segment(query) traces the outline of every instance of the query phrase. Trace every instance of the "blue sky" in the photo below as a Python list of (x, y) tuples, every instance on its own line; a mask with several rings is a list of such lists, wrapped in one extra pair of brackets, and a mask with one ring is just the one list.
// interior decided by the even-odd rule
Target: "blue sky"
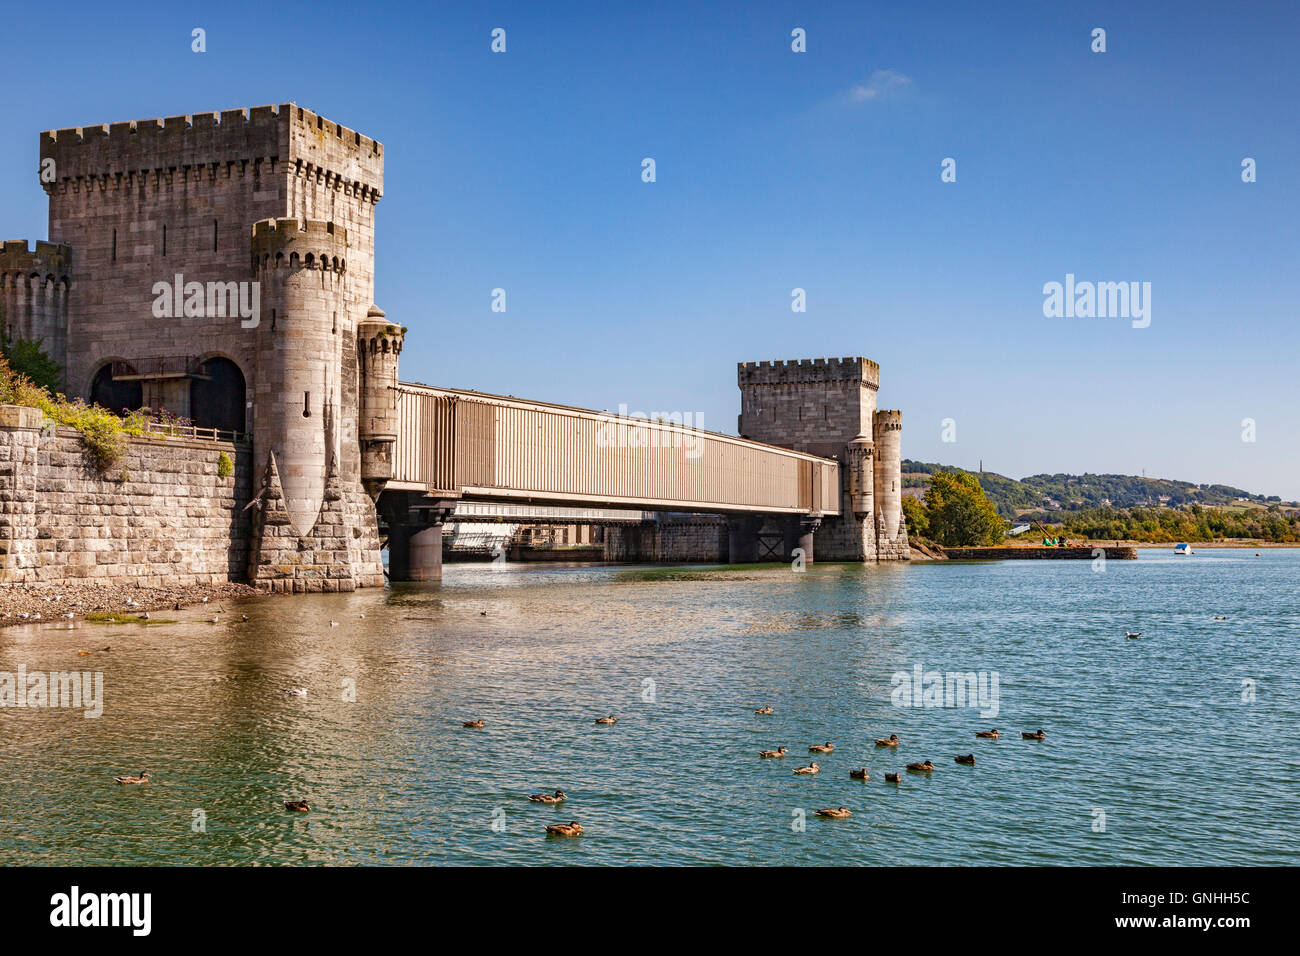
[[(46, 239), (45, 199), (36, 181), (39, 130), (293, 100), (385, 143), (386, 193), (378, 208), (376, 301), (409, 328), (403, 378), (602, 408), (697, 412), (707, 427), (735, 432), (737, 361), (864, 354), (882, 364), (881, 406), (904, 410), (904, 455), (1008, 473), (1108, 471), (1232, 484), (1300, 499), (1297, 298), (1300, 13), (1294, 3), (888, 4), (859, 3), (219, 4), (196, 14), (151, 9), (146, 17), (105, 16), (102, 4), (61, 3), (55, 32), (47, 9), (29, 3), (6, 10), (7, 125), (0, 147), (0, 234)], [(1070, 273), (1082, 280), (1151, 282), (1151, 326), (1138, 330), (1121, 318), (1044, 318), (1042, 286)], [(193, 27), (207, 30), (207, 53), (189, 51)], [(957, 182), (940, 182), (940, 161), (957, 160)], [(1258, 182), (1241, 182), (1242, 158), (1256, 159)], [(807, 53), (792, 53), (790, 31), (807, 30)], [(506, 29), (507, 53), (490, 52), (494, 27)], [(1093, 28), (1106, 29), (1106, 53), (1090, 52)], [(655, 158), (657, 182), (641, 182), (642, 158)], [(506, 289), (507, 313), (489, 310), (495, 287)], [(806, 289), (807, 312), (790, 311), (793, 288)], [(956, 420), (956, 443), (941, 441), (943, 419)], [(1256, 420), (1256, 442), (1242, 442), (1242, 419)]]

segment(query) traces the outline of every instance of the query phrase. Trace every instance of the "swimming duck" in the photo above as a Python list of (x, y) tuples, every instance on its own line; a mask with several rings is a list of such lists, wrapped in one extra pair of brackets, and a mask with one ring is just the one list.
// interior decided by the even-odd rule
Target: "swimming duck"
[(617, 722), (617, 718), (611, 715), (606, 717), (598, 718), (594, 721), (597, 725), (612, 725)]
[(966, 755), (957, 755), (954, 759), (956, 763), (974, 766), (976, 762), (975, 758), (973, 754)]
[(996, 739), (1000, 738), (1000, 732), (994, 728), (993, 730), (977, 732), (974, 734), (978, 738)]
[(1142, 632), (1132, 632), (1126, 630), (1126, 637), (1130, 639), (1140, 638)]
[(298, 812), (308, 812), (310, 809), (309, 801), (305, 800), (287, 801), (284, 802), (284, 806), (287, 811)]
[(878, 747), (895, 747), (899, 745), (900, 741), (896, 734), (891, 734), (889, 738), (876, 739), (874, 744)]
[(556, 790), (554, 794), (540, 793), (533, 794), (529, 796), (530, 802), (550, 804), (557, 804), (563, 802), (566, 798), (565, 792), (561, 790)]
[(860, 769), (850, 771), (849, 775), (851, 779), (868, 780), (870, 779), (868, 771), (864, 768)]
[(462, 724), (463, 728), (483, 728), (485, 724), (484, 720), (478, 719), (480, 720), (466, 721)]
[(758, 715), (770, 715), (774, 713), (773, 708), (769, 705), (757, 709), (753, 712)]
[(822, 753), (830, 753), (835, 749), (831, 742), (827, 741), (827, 743), (810, 745), (808, 749), (809, 752)]
[(114, 778), (117, 783), (122, 784), (144, 784), (149, 782), (149, 778), (153, 775), (147, 770), (142, 772), (137, 776), (123, 776)]
[(819, 771), (819, 765), (815, 762), (811, 762), (808, 766), (796, 768), (792, 773), (799, 775), (808, 775), (817, 774)]
[(901, 783), (901, 774), (896, 772), (897, 773), (886, 773), (884, 776), (885, 781), (891, 783)]
[(774, 750), (763, 750), (758, 753), (761, 758), (779, 758), (784, 757), (787, 753), (787, 749), (785, 746), (781, 746)]
[(933, 771), (934, 767), (933, 763), (928, 759), (922, 762), (911, 763), (906, 766), (909, 771), (922, 772), (928, 772)]
[(847, 808), (842, 806), (838, 808), (825, 808), (815, 811), (817, 816), (835, 819), (841, 819), (846, 818), (851, 815), (851, 811)]
[(546, 832), (548, 836), (576, 837), (581, 835), (583, 831), (582, 826), (576, 821), (569, 822), (571, 823), (550, 825), (546, 826)]
[(1036, 732), (1022, 732), (1021, 736), (1024, 739), (1041, 740), (1045, 739), (1045, 734), (1043, 730), (1040, 729)]
[(1228, 617), (1224, 616), (1215, 616), (1213, 619), (1216, 621), (1226, 621)]

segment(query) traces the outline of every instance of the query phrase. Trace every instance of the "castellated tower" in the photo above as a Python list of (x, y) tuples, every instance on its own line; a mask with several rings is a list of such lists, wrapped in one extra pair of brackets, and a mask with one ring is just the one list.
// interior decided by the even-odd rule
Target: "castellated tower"
[(862, 357), (742, 363), (738, 366), (738, 381), (743, 397), (738, 426), (740, 436), (840, 460), (842, 493), (841, 516), (825, 519), (814, 535), (817, 559), (866, 561), (908, 558), (905, 529), (902, 533), (900, 455), (901, 418), (898, 412), (875, 412), (880, 366)]
[[(382, 144), (292, 103), (287, 104), (48, 131), (41, 135), (42, 183), (49, 197), (49, 234), (54, 244), (38, 244), (36, 254), (7, 243), (0, 259), (0, 308), (12, 328), (31, 331), (64, 366), (68, 392), (113, 408), (148, 406), (190, 417), (198, 424), (251, 436), (255, 479), (251, 581), (273, 590), (344, 590), (383, 583), (374, 500), (391, 474), (391, 442), (385, 439), (400, 342), (377, 363), (358, 362), (358, 345), (370, 349), (376, 338), (373, 270), (375, 207), (383, 193), (384, 154)], [(360, 432), (362, 419), (369, 421), (365, 475)]]

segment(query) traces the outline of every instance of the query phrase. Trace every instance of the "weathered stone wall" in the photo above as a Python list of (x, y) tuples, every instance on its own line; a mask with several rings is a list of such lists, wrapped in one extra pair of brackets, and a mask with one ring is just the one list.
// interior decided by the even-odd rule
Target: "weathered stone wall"
[[(186, 283), (251, 281), (249, 245), (251, 223), (287, 213), (288, 116), (269, 106), (238, 110), (46, 131), (41, 138), (41, 160), (54, 160), (55, 181), (43, 184), (49, 196), (49, 235), (52, 241), (70, 243), (76, 251), (69, 306), (72, 325), (65, 358), (70, 393), (87, 397), (94, 373), (110, 359), (124, 359), (138, 366), (155, 357), (225, 356), (236, 362), (247, 379), (254, 378), (253, 341), (238, 318), (178, 317), (159, 319), (153, 315), (154, 285), (182, 274)], [(188, 415), (188, 387), (169, 392), (167, 406), (174, 413)]]
[(709, 563), (726, 562), (728, 555), (728, 536), (726, 518), (705, 516), (696, 518), (674, 518), (630, 526), (614, 526), (605, 529), (603, 558), (607, 561)]
[(288, 507), (275, 457), (271, 454), (253, 505), (254, 516), (248, 575), (250, 583), (259, 589), (278, 592), (349, 592), (361, 587), (384, 587), (384, 577), (377, 520), (373, 501), (362, 491), (350, 489), (337, 473), (336, 459), (332, 459), (322, 502), (309, 532), (304, 535), (296, 530)]
[[(87, 456), (77, 432), (61, 428), (43, 437), (40, 411), (0, 405), (0, 583), (71, 582), (154, 585), (195, 584), (245, 580), (248, 564), (250, 520), (246, 509), (251, 487), (251, 449), (244, 443), (174, 438), (133, 438), (122, 461), (100, 475)], [(218, 472), (222, 452), (230, 458), (234, 471), (224, 478)]]

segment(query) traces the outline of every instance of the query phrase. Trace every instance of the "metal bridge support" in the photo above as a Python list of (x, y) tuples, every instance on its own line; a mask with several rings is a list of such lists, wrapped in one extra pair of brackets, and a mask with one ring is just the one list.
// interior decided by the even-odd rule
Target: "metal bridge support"
[(742, 516), (728, 518), (728, 562), (733, 564), (742, 563), (756, 563), (758, 559), (758, 537), (763, 521), (760, 516)]

